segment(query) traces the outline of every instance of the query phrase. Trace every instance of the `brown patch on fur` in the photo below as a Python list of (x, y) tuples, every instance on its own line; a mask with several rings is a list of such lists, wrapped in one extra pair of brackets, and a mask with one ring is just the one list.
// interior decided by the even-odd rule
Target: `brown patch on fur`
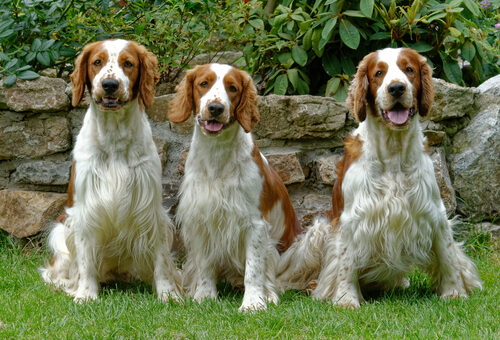
[[(209, 64), (204, 65), (198, 65), (193, 69), (187, 71), (186, 75), (176, 88), (176, 94), (173, 100), (169, 103), (168, 114), (168, 119), (172, 122), (178, 123), (186, 121), (190, 116), (194, 112), (199, 108), (199, 101), (202, 95), (207, 92), (216, 80), (216, 76), (214, 72), (210, 70)], [(202, 85), (204, 81), (208, 82), (206, 86)]]
[[(241, 70), (233, 69), (226, 76), (224, 80), (226, 90), (233, 104), (238, 99), (238, 103), (235, 107), (234, 115), (240, 124), (246, 132), (250, 132), (253, 129), (260, 119), (260, 115), (257, 107), (258, 101), (258, 97), (256, 89), (252, 79), (249, 74)], [(235, 84), (239, 81), (241, 89), (237, 92), (241, 91), (241, 95), (240, 98), (235, 97), (231, 98), (231, 91), (228, 90), (230, 86)], [(235, 80), (231, 81), (233, 77)]]
[[(75, 166), (76, 162), (74, 161), (73, 160), (71, 168), (70, 179), (68, 185), (67, 192), (68, 196), (67, 200), (66, 207), (72, 207), (74, 203), (74, 196), (73, 198), (74, 192), (75, 171)], [(65, 210), (57, 217), (56, 221), (60, 223), (63, 223), (67, 217), (66, 211)]]
[[(414, 93), (414, 106), (417, 108), (420, 115), (425, 116), (429, 113), (434, 99), (434, 89), (432, 83), (432, 70), (425, 60), (427, 59), (414, 50), (409, 48), (404, 48), (400, 53), (397, 62), (398, 67), (403, 71), (411, 82), (415, 90)], [(406, 67), (411, 67), (414, 72), (408, 72)]]
[(354, 137), (349, 135), (344, 142), (345, 153), (343, 159), (337, 165), (337, 176), (332, 192), (332, 210), (327, 211), (327, 215), (331, 222), (332, 226), (336, 226), (344, 207), (344, 202), (342, 192), (342, 185), (343, 179), (351, 164), (357, 160), (361, 156), (363, 142), (360, 140), (359, 136)]
[(370, 85), (368, 77), (368, 69), (374, 69), (373, 65), (376, 63), (376, 52), (373, 52), (363, 58), (359, 64), (353, 80), (349, 88), (348, 95), (346, 101), (351, 115), (359, 122), (366, 120), (366, 114), (367, 108), (371, 94), (369, 92)]
[[(149, 109), (153, 103), (155, 95), (155, 86), (158, 82), (160, 77), (157, 69), (158, 65), (157, 57), (153, 53), (148, 51), (145, 47), (134, 42), (129, 42), (127, 48), (119, 55), (119, 64), (122, 68), (125, 74), (130, 80), (131, 93), (135, 93), (137, 88), (141, 99), (146, 109)], [(128, 69), (122, 65), (127, 59), (125, 52), (131, 52), (130, 61), (135, 67)], [(137, 78), (139, 75), (139, 81), (137, 86)]]
[[(93, 79), (97, 74), (101, 67), (106, 64), (108, 57), (102, 46), (103, 42), (100, 41), (92, 43), (86, 45), (81, 53), (75, 61), (75, 67), (73, 72), (70, 77), (72, 82), (72, 106), (76, 107), (83, 97), (86, 85), (90, 93), (92, 89), (91, 84)], [(101, 59), (101, 66), (98, 67), (93, 64), (96, 59)]]
[(275, 170), (270, 166), (265, 163), (257, 147), (254, 142), (254, 147), (252, 151), (252, 157), (254, 161), (260, 169), (260, 173), (264, 180), (263, 186), (260, 198), (260, 204), (259, 208), (265, 219), (277, 202), (281, 202), (284, 215), (285, 215), (285, 229), (282, 235), (279, 243), (277, 247), (280, 252), (286, 251), (294, 241), (297, 235), (299, 235), (302, 231), (301, 225), (297, 218), (286, 188), (283, 182)]

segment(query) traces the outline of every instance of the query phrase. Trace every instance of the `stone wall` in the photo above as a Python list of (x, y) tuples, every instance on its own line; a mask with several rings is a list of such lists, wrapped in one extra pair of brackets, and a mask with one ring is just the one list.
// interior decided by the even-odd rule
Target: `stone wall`
[[(71, 166), (71, 151), (88, 103), (88, 98), (75, 108), (70, 107), (70, 85), (61, 79), (42, 77), (34, 81), (20, 81), (9, 89), (0, 84), (0, 227), (18, 237), (30, 236), (45, 228), (62, 209)], [(423, 122), (424, 132), (428, 139), (438, 181), (448, 213), (492, 219), (499, 215), (500, 207), (499, 123), (500, 105), (500, 75), (476, 88), (463, 88), (435, 79), (436, 99), (432, 112)], [(346, 105), (329, 98), (310, 96), (270, 96), (261, 97), (259, 105), (261, 119), (254, 132), (259, 147), (286, 183), (300, 219), (307, 226), (315, 215), (323, 212), (330, 207), (332, 185), (335, 179), (335, 165), (342, 155), (342, 139), (357, 125), (349, 115)], [(183, 173), (183, 166), (189, 147), (193, 121), (177, 124), (167, 122), (166, 115), (168, 104), (174, 94), (166, 94), (157, 97), (153, 106), (148, 112), (155, 140), (163, 166), (164, 205), (175, 212), (176, 195)], [(174, 86), (159, 85), (164, 90)]]

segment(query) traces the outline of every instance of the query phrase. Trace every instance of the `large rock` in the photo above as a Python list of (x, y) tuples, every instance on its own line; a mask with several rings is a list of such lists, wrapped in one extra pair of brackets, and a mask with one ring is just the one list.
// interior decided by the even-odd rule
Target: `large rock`
[(71, 165), (72, 161), (67, 161), (62, 163), (58, 163), (50, 161), (35, 161), (31, 162), (25, 163), (17, 167), (16, 171), (12, 174), (12, 181), (15, 183), (41, 185), (67, 185), (69, 181)]
[(306, 194), (299, 202), (295, 201), (293, 203), (295, 207), (295, 211), (298, 218), (301, 221), (302, 227), (306, 228), (312, 225), (315, 218), (326, 218), (326, 211), (331, 210), (332, 199), (331, 195), (317, 194)]
[(451, 182), (446, 161), (445, 150), (441, 147), (431, 149), (430, 157), (433, 163), (436, 178), (442, 199), (446, 209), (448, 216), (452, 216), (455, 212), (457, 206), (455, 192)]
[(43, 116), (29, 118), (22, 120), (18, 115), (6, 112), (2, 112), (0, 116), (0, 160), (16, 158), (32, 158), (44, 156), (67, 150), (71, 148), (71, 140), (68, 121), (65, 117), (55, 116)]
[(168, 111), (168, 106), (170, 102), (174, 97), (174, 93), (155, 97), (153, 104), (146, 112), (150, 118), (154, 121), (159, 122), (163, 122), (168, 121), (167, 115)]
[(478, 89), (472, 88), (468, 88), (445, 82), (444, 80), (433, 78), (433, 84), (435, 88), (435, 96), (433, 105), (429, 117), (430, 120), (435, 121), (440, 121), (446, 119), (463, 117), (467, 115), (472, 117), (477, 111), (475, 104), (475, 100), (479, 93)]
[(338, 102), (332, 98), (307, 95), (293, 96), (268, 95), (261, 98), (259, 102), (259, 108), (261, 119), (254, 130), (255, 134), (260, 137), (276, 139), (324, 138), (329, 138), (335, 136), (336, 132), (345, 125), (346, 117), (348, 110), (346, 104)]
[(281, 153), (266, 153), (266, 158), (271, 166), (274, 168), (285, 184), (299, 183), (305, 181), (305, 176), (303, 172), (302, 168), (296, 156), (296, 152), (288, 152), (284, 153), (280, 152)]
[(22, 80), (18, 80), (16, 84), (11, 87), (7, 87), (0, 81), (0, 109), (6, 109), (18, 112), (23, 112), (27, 111), (34, 112), (52, 112), (65, 111), (69, 109), (70, 102), (69, 98), (65, 93), (66, 83), (63, 79), (55, 78), (41, 77), (37, 79), (29, 81)]
[(500, 164), (499, 160), (500, 150), (500, 105), (494, 104), (478, 113), (466, 128), (459, 132), (453, 139), (452, 152), (450, 156), (452, 177), (454, 178), (453, 185), (459, 196), (463, 199), (464, 203), (459, 205), (459, 210), (466, 215), (475, 215), (481, 217), (492, 218), (499, 215), (500, 211)]
[(485, 108), (493, 104), (500, 104), (500, 74), (491, 78), (484, 82), (476, 88), (480, 91), (480, 96), (478, 100), (478, 104), (481, 108)]
[(9, 233), (19, 238), (31, 236), (43, 230), (57, 215), (61, 213), (67, 198), (67, 194), (50, 193), (27, 191), (0, 190), (0, 227)]
[(324, 184), (333, 185), (337, 177), (336, 168), (337, 165), (341, 160), (343, 156), (342, 154), (335, 154), (330, 156), (318, 158), (315, 162), (315, 167), (317, 180)]

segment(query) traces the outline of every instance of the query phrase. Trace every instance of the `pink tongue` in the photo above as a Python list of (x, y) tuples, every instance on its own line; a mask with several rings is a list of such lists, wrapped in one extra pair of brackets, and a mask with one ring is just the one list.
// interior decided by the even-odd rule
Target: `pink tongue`
[(213, 132), (216, 132), (221, 130), (223, 126), (223, 124), (219, 122), (211, 121), (207, 121), (205, 126), (206, 130)]
[(410, 112), (409, 108), (404, 110), (395, 111), (391, 111), (393, 110), (388, 111), (388, 117), (392, 123), (399, 125), (404, 124), (408, 119)]

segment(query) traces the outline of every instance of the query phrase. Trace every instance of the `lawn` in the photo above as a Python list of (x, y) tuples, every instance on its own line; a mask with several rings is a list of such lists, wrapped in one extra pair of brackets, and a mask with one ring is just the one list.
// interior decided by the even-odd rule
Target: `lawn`
[(499, 304), (500, 240), (490, 241), (478, 251), (469, 250), (478, 266), (485, 289), (474, 293), (469, 299), (444, 301), (430, 292), (428, 279), (417, 271), (410, 276), (411, 285), (409, 289), (368, 298), (368, 303), (354, 311), (336, 308), (324, 302), (314, 301), (302, 292), (290, 291), (283, 295), (278, 306), (269, 306), (268, 311), (254, 314), (242, 314), (237, 311), (243, 295), (222, 284), (219, 302), (206, 301), (200, 305), (189, 300), (182, 304), (165, 304), (157, 301), (149, 285), (139, 284), (112, 284), (104, 286), (97, 301), (82, 305), (74, 304), (72, 299), (44, 284), (40, 278), (37, 269), (49, 256), (39, 248), (30, 246), (22, 247), (2, 232), (0, 236), (0, 339), (61, 338), (124, 338), (227, 339), (246, 338), (259, 339), (280, 338), (318, 339), (325, 338), (447, 338), (477, 339), (500, 338), (500, 325)]

